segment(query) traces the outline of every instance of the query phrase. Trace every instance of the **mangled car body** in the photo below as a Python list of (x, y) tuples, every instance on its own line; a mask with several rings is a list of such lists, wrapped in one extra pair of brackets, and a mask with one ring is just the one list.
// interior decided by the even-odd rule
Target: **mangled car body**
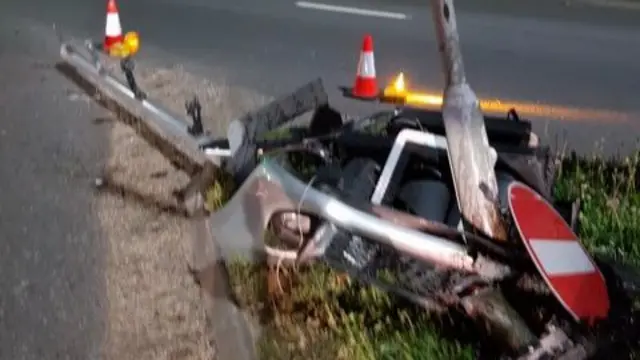
[[(208, 223), (223, 251), (251, 253), (289, 259), (293, 263), (323, 261), (357, 279), (403, 297), (431, 311), (456, 308), (477, 319), (503, 343), (511, 356), (526, 359), (556, 358), (583, 359), (590, 357), (597, 347), (591, 330), (610, 319), (611, 293), (621, 287), (614, 274), (603, 269), (582, 246), (576, 232), (577, 206), (552, 203), (554, 159), (547, 148), (540, 147), (528, 121), (519, 119), (515, 108), (502, 118), (483, 116), (478, 100), (465, 77), (452, 0), (432, 0), (433, 12), (442, 54), (446, 85), (442, 110), (403, 107), (348, 121), (330, 106), (320, 80), (316, 80), (258, 110), (231, 122), (226, 139), (214, 139), (204, 132), (197, 102), (189, 104), (193, 127), (177, 120), (148, 100), (136, 85), (130, 58), (122, 61), (128, 84), (124, 85), (105, 73), (94, 56), (84, 56), (78, 48), (64, 43), (60, 55), (84, 78), (113, 101), (146, 121), (152, 130), (179, 139), (189, 148), (173, 163), (193, 177), (192, 183), (176, 194), (182, 201), (197, 191), (206, 197), (206, 189), (221, 172), (232, 178), (235, 185), (230, 198), (222, 208), (210, 210)], [(548, 299), (543, 311), (520, 308), (509, 294), (515, 291)], [(309, 126), (291, 126), (291, 120), (308, 111), (315, 111)], [(271, 227), (285, 248), (265, 244), (264, 233)], [(270, 140), (265, 134), (287, 127), (286, 135)], [(92, 54), (95, 49), (89, 45), (85, 50)]]

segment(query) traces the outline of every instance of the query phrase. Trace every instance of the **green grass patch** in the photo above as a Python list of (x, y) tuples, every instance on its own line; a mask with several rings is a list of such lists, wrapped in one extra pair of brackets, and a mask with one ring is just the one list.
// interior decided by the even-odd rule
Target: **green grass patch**
[(559, 174), (555, 189), (556, 198), (565, 200), (580, 199), (582, 204), (582, 211), (580, 215), (581, 231), (581, 238), (583, 242), (591, 251), (609, 256), (615, 259), (636, 265), (640, 265), (640, 194), (638, 190), (640, 186), (640, 151), (634, 155), (626, 158), (619, 162), (605, 161), (596, 157), (588, 159), (581, 159), (574, 156), (565, 160), (559, 170)]
[(439, 330), (447, 319), (432, 317), (428, 314), (374, 288), (359, 286), (346, 277), (322, 265), (307, 267), (293, 274), (291, 269), (285, 270), (268, 269), (263, 266), (237, 262), (229, 265), (234, 290), (242, 305), (259, 318), (264, 327), (259, 344), (261, 359), (316, 359), (323, 360), (346, 359), (357, 360), (364, 359), (474, 359), (474, 353), (472, 347), (440, 335)]

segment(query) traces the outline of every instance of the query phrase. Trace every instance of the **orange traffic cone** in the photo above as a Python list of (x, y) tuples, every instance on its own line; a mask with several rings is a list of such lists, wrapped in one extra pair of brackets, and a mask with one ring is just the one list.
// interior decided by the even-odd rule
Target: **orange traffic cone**
[(373, 44), (373, 40), (371, 35), (367, 34), (364, 38), (361, 52), (359, 60), (355, 82), (352, 91), (352, 96), (360, 98), (368, 98), (372, 99), (377, 97), (379, 94), (376, 77)]
[(104, 51), (108, 53), (110, 49), (114, 44), (121, 43), (123, 40), (122, 28), (120, 23), (119, 14), (115, 0), (108, 0), (107, 9), (105, 32), (104, 47)]

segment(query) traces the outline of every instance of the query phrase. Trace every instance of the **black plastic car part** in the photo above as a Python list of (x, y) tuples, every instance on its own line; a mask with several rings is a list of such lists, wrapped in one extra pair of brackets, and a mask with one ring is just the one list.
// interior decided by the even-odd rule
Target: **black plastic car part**
[[(504, 121), (513, 118), (513, 114), (507, 114), (506, 118), (491, 116), (485, 116), (485, 125), (489, 141), (491, 143), (520, 146), (525, 146), (528, 144), (530, 135), (532, 130), (532, 125), (530, 121), (518, 117), (516, 121)], [(398, 112), (398, 117), (417, 119), (422, 127), (427, 130), (436, 134), (444, 135), (445, 131), (441, 111), (404, 107)]]

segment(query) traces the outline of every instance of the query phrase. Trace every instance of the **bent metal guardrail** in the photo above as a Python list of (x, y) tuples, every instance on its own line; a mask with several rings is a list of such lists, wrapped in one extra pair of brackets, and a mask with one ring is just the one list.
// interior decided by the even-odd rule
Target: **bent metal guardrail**
[(185, 120), (181, 120), (169, 111), (137, 94), (128, 86), (107, 71), (102, 65), (99, 60), (97, 51), (88, 43), (82, 46), (66, 43), (61, 45), (60, 52), (62, 59), (81, 75), (82, 80), (86, 81), (100, 92), (100, 96), (105, 96), (132, 115), (137, 117), (154, 132), (178, 143), (182, 151), (195, 164), (201, 164), (205, 160), (204, 155), (200, 149), (200, 144), (211, 139), (206, 136), (193, 136), (189, 131), (189, 125)]

